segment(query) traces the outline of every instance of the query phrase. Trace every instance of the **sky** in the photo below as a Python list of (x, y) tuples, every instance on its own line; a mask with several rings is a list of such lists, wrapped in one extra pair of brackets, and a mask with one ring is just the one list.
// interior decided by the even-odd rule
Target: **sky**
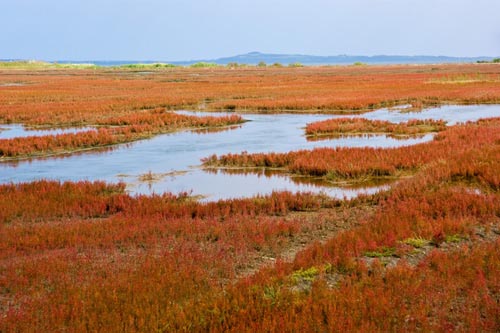
[(239, 0), (4, 0), (0, 0), (0, 59), (75, 60), (178, 60), (211, 59), (250, 52), (320, 55), (436, 55), (459, 56), (500, 56), (500, 0)]

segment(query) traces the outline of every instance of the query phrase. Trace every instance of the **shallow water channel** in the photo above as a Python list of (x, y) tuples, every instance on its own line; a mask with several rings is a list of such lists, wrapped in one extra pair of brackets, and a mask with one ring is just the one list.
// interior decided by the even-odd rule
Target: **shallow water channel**
[[(281, 152), (318, 147), (393, 147), (415, 144), (432, 140), (433, 135), (429, 134), (418, 138), (399, 140), (382, 135), (340, 138), (321, 141), (308, 141), (304, 135), (304, 128), (307, 123), (341, 116), (323, 115), (285, 114), (269, 115), (244, 114), (243, 117), (249, 121), (241, 125), (222, 131), (211, 132), (185, 131), (163, 135), (130, 144), (118, 146), (114, 149), (102, 152), (97, 151), (52, 158), (0, 163), (0, 183), (21, 182), (43, 179), (72, 180), (104, 180), (112, 182), (123, 181), (127, 183), (127, 190), (132, 194), (144, 194), (168, 192), (189, 192), (193, 195), (199, 195), (208, 200), (250, 196), (258, 194), (265, 194), (280, 190), (322, 192), (334, 197), (352, 197), (361, 192), (373, 192), (379, 188), (347, 189), (329, 186), (325, 183), (310, 182), (303, 178), (293, 178), (283, 174), (261, 172), (242, 174), (231, 174), (221, 171), (210, 171), (200, 168), (202, 158), (215, 154), (238, 153), (244, 151), (251, 153), (258, 152)], [(361, 117), (399, 122), (417, 118), (422, 119), (443, 119), (451, 123), (490, 117), (500, 116), (500, 106), (480, 105), (478, 106), (449, 106), (427, 110), (416, 113), (383, 109), (362, 115)], [(188, 114), (205, 115), (206, 113), (184, 112)]]
[(0, 125), (0, 139), (7, 139), (19, 137), (38, 136), (53, 135), (69, 133), (74, 133), (91, 130), (91, 127), (74, 128), (54, 129), (37, 129), (35, 130), (27, 129), (23, 126), (18, 124), (10, 124), (6, 125)]

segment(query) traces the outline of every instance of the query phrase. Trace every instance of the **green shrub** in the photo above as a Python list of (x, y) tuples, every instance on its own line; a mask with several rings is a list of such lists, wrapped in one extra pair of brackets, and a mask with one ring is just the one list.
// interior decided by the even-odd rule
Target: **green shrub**
[(295, 282), (304, 281), (312, 281), (318, 276), (320, 272), (318, 268), (313, 266), (307, 269), (300, 269), (292, 274), (292, 278)]
[(198, 63), (191, 64), (190, 67), (195, 68), (206, 68), (215, 67), (219, 66), (219, 65), (215, 63), (201, 62), (196, 62)]
[(409, 238), (402, 241), (405, 244), (410, 245), (416, 248), (421, 248), (429, 244), (430, 244), (431, 241), (420, 237), (416, 237), (414, 238)]
[(377, 251), (368, 251), (364, 253), (364, 256), (372, 258), (389, 257), (394, 256), (395, 254), (395, 248), (389, 247), (384, 247)]

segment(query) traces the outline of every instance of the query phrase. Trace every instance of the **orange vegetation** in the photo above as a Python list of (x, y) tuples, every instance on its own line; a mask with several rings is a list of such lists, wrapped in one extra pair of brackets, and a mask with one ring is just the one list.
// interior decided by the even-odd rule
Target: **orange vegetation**
[(374, 133), (379, 134), (404, 135), (411, 135), (443, 131), (446, 127), (446, 122), (441, 120), (434, 120), (430, 119), (424, 120), (412, 120), (402, 123), (392, 123), (387, 121), (375, 120), (370, 120), (362, 118), (335, 118), (308, 124), (306, 125), (306, 134), (312, 136), (322, 136), (358, 134)]
[(93, 125), (103, 120), (134, 113), (139, 110), (157, 108), (180, 109), (184, 108), (213, 110), (219, 109), (256, 110), (354, 110), (409, 103), (417, 105), (447, 103), (500, 103), (500, 66), (493, 64), (464, 64), (456, 65), (379, 66), (350, 67), (346, 66), (289, 68), (188, 69), (178, 68), (147, 73), (112, 70), (78, 70), (36, 71), (0, 70), (0, 83), (20, 82), (25, 85), (0, 87), (0, 123), (16, 122), (33, 125), (68, 126)]
[(214, 69), (172, 68), (147, 72), (124, 70), (89, 69), (77, 70), (66, 69), (56, 70), (0, 70), (0, 124), (19, 123), (35, 127), (99, 126), (122, 125), (124, 129), (104, 130), (39, 139), (23, 139), (10, 141), (0, 140), (1, 156), (12, 158), (44, 155), (86, 149), (135, 140), (185, 126), (202, 126), (202, 124), (170, 124), (178, 121), (156, 111), (168, 109), (275, 111), (349, 112), (410, 103), (416, 107), (432, 104), (451, 103), (500, 103), (500, 66), (493, 64), (469, 64), (463, 65), (376, 66), (351, 67), (347, 66), (288, 68), (218, 68)]
[[(355, 148), (319, 149), (278, 154), (243, 154), (209, 158), (206, 164), (233, 166), (268, 166), (285, 168), (292, 172), (338, 178), (391, 175), (411, 170), (413, 177), (400, 180), (387, 191), (344, 201), (308, 194), (274, 193), (270, 196), (205, 203), (196, 202), (186, 194), (175, 195), (129, 196), (121, 183), (41, 181), (0, 185), (0, 332), (219, 332), (430, 331), (499, 332), (500, 324), (500, 118), (453, 126), (437, 134), (432, 142), (393, 149)], [(0, 120), (35, 125), (95, 125), (100, 129), (92, 132), (113, 143), (125, 136), (134, 139), (179, 128), (220, 125), (240, 121), (234, 117), (220, 120), (178, 117), (153, 108), (160, 107), (253, 108), (309, 108), (313, 109), (358, 108), (404, 102), (493, 102), (499, 100), (498, 65), (443, 65), (435, 66), (340, 67), (324, 68), (208, 70), (177, 69), (141, 76), (133, 72), (73, 71), (0, 73), (1, 81), (23, 78), (25, 86), (0, 88)], [(32, 142), (51, 151), (86, 145), (94, 141), (70, 142), (91, 132), (83, 132), (51, 144), (31, 138), (12, 147), (14, 155), (33, 153)]]
[[(123, 184), (111, 185), (98, 182), (63, 183), (42, 181), (25, 184), (0, 186), (0, 331), (126, 331), (139, 332), (162, 331), (417, 331), (498, 331), (500, 327), (500, 199), (499, 195), (500, 119), (451, 127), (433, 142), (409, 148), (423, 155), (404, 151), (420, 168), (414, 177), (401, 181), (388, 191), (350, 201), (337, 201), (305, 194), (275, 193), (271, 196), (200, 204), (183, 195), (129, 196), (123, 192)], [(340, 216), (348, 216), (354, 208), (374, 204), (374, 211), (358, 218), (357, 224), (336, 233), (322, 243), (309, 243), (290, 263), (279, 260), (280, 254), (304, 235), (325, 229)], [(278, 256), (278, 261), (245, 278), (244, 272), (257, 260)], [(372, 156), (373, 150), (359, 150), (359, 157)], [(438, 144), (445, 142), (453, 153)]]
[[(220, 301), (220, 311), (228, 320), (216, 325), (217, 330), (229, 329), (235, 331), (249, 327), (256, 331), (486, 331), (497, 331), (500, 327), (500, 238), (500, 198), (498, 192), (498, 176), (490, 173), (493, 177), (486, 179), (480, 176), (484, 165), (498, 171), (499, 143), (493, 148), (476, 148), (434, 164), (414, 178), (401, 182), (382, 200), (376, 213), (365, 221), (361, 227), (340, 233), (323, 244), (317, 243), (297, 255), (293, 264), (277, 265), (273, 270), (265, 271), (240, 285)], [(297, 286), (297, 275), (315, 271), (308, 288)], [(423, 247), (407, 245), (410, 239), (424, 240), (428, 244)], [(367, 253), (380, 253), (380, 259), (369, 260)], [(240, 297), (242, 286), (247, 286), (247, 292)]]
[(100, 121), (98, 125), (105, 126), (94, 130), (90, 130), (82, 132), (53, 135), (24, 137), (8, 139), (0, 139), (0, 158), (11, 158), (28, 157), (69, 152), (77, 150), (101, 147), (119, 143), (130, 142), (158, 134), (186, 128), (204, 128), (208, 127), (234, 125), (242, 122), (242, 118), (237, 115), (214, 117), (199, 117), (167, 113), (163, 110), (159, 109)]
[[(204, 160), (205, 166), (254, 167), (264, 167), (285, 168), (291, 172), (315, 176), (325, 176), (332, 179), (352, 179), (364, 177), (392, 176), (402, 171), (414, 171), (425, 164), (454, 156), (472, 148), (497, 144), (500, 139), (500, 133), (499, 128), (500, 118), (494, 120), (483, 120), (478, 122), (455, 126), (438, 134), (431, 142), (411, 146), (387, 149), (381, 148), (319, 148), (312, 150), (304, 150), (285, 153), (230, 154), (219, 156), (214, 155)], [(496, 186), (500, 184), (497, 175)]]

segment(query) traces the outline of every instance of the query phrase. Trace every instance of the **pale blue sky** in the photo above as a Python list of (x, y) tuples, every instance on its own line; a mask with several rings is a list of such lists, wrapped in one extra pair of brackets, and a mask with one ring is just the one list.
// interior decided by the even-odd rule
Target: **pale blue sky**
[(390, 54), (407, 55), (500, 56), (500, 0), (296, 0), (163, 0), (0, 0), (0, 59), (11, 58), (54, 60), (184, 60), (222, 57), (254, 51), (270, 53), (295, 53), (317, 55), (335, 55), (339, 54), (362, 55)]

